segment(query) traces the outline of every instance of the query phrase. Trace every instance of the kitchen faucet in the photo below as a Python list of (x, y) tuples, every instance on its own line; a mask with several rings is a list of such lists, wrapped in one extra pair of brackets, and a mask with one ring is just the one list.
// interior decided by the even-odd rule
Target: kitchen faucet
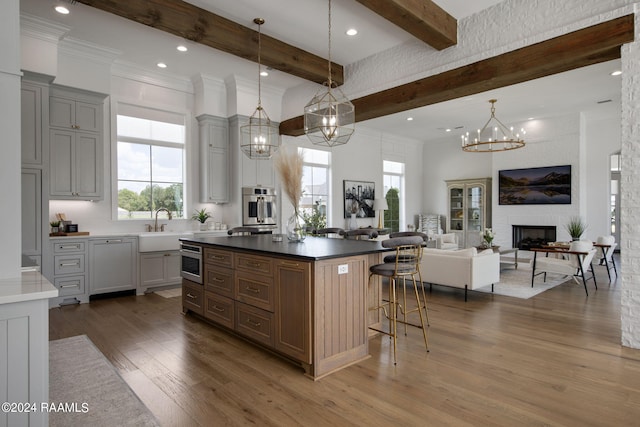
[(168, 209), (164, 208), (159, 208), (155, 213), (155, 217), (154, 230), (155, 232), (160, 231), (164, 231), (164, 228), (166, 224), (161, 224), (160, 229), (159, 231), (158, 229), (158, 213), (162, 211), (163, 211), (167, 212), (168, 216), (169, 221), (170, 220), (172, 219), (172, 215), (170, 211)]

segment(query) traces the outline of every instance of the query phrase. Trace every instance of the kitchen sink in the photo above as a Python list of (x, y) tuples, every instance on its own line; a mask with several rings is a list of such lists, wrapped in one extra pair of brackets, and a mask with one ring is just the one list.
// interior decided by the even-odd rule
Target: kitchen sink
[(179, 238), (189, 237), (193, 237), (193, 233), (189, 232), (148, 232), (144, 233), (140, 233), (138, 237), (138, 252), (151, 252), (173, 250), (180, 250)]

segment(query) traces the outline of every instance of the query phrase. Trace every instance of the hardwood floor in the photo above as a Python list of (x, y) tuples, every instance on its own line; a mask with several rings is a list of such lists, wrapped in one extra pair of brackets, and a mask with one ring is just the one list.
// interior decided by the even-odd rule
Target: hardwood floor
[(380, 336), (370, 340), (370, 358), (316, 382), (305, 377), (302, 370), (223, 331), (181, 313), (181, 298), (164, 298), (154, 294), (102, 300), (50, 310), (50, 340), (85, 333), (107, 357), (164, 426), (211, 426), (244, 425), (277, 426), (301, 425), (308, 426), (380, 425), (392, 423), (401, 426), (621, 426), (640, 425), (640, 351), (620, 346), (620, 283), (609, 284), (604, 267), (596, 267), (600, 286), (596, 292), (590, 282), (588, 298), (582, 286), (571, 281), (526, 300), (470, 291), (468, 303), (464, 303), (462, 290), (434, 286), (429, 301), (430, 314), (429, 343), (431, 352), (426, 354), (420, 330), (413, 328), (398, 339), (398, 363), (395, 367), (389, 338)]

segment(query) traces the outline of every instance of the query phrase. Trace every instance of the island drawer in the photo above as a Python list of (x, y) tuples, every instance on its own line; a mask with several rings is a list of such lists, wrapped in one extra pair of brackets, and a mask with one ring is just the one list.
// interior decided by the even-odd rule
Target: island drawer
[(215, 292), (230, 298), (234, 298), (234, 279), (233, 270), (218, 267), (213, 265), (205, 264), (204, 273), (204, 283), (205, 291), (210, 291)]
[(236, 322), (236, 331), (250, 338), (270, 346), (274, 346), (274, 327), (273, 314), (255, 307), (238, 302), (235, 303)]
[(233, 253), (228, 251), (210, 248), (204, 248), (204, 263), (217, 265), (230, 268), (233, 268)]
[(212, 292), (205, 291), (205, 297), (204, 316), (209, 319), (229, 328), (233, 329), (235, 324), (234, 319), (234, 301), (230, 299)]
[(273, 276), (273, 264), (272, 259), (265, 257), (253, 255), (245, 254), (236, 254), (235, 259), (236, 266), (237, 270), (247, 271), (264, 275)]
[(182, 287), (182, 293), (183, 313), (189, 310), (201, 315), (205, 314), (204, 313), (203, 303), (204, 297), (204, 293), (203, 286), (193, 282), (187, 280), (183, 280)]
[(236, 274), (234, 299), (259, 308), (273, 312), (275, 299), (273, 278), (260, 276), (246, 272), (238, 271)]

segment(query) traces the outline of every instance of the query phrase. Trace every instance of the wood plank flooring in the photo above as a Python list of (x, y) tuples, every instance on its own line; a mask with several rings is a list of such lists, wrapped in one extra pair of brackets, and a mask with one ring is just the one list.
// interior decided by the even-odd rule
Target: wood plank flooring
[(370, 339), (370, 358), (314, 383), (303, 375), (303, 370), (230, 334), (181, 313), (180, 298), (164, 298), (154, 294), (122, 297), (50, 310), (50, 340), (86, 333), (165, 426), (344, 426), (349, 425), (458, 426), (640, 426), (640, 351), (620, 346), (620, 283), (609, 284), (604, 267), (597, 267), (599, 290), (589, 283), (590, 296), (586, 296), (582, 286), (570, 281), (528, 300), (471, 292), (466, 304), (461, 290), (434, 286), (429, 296), (430, 320), (429, 337), (430, 353), (426, 353), (420, 330), (409, 327), (408, 336), (398, 338), (398, 363), (395, 367), (389, 337), (381, 336)]

